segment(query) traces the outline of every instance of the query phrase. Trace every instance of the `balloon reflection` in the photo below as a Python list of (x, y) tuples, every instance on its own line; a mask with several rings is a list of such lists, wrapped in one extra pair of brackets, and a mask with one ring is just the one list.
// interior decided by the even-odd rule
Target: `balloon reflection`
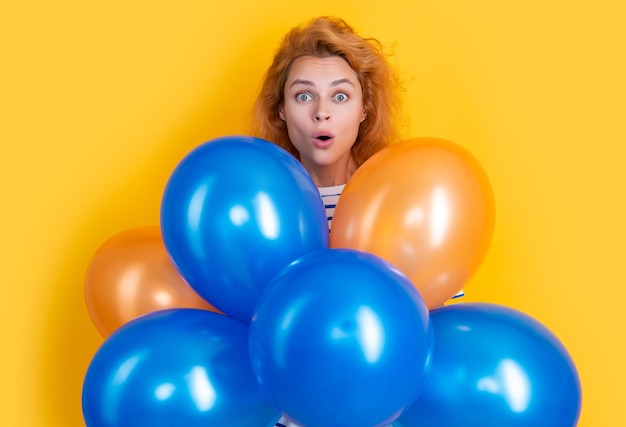
[(479, 378), (476, 384), (478, 390), (500, 395), (504, 398), (512, 412), (520, 413), (525, 411), (528, 407), (532, 392), (530, 379), (522, 367), (515, 361), (511, 359), (503, 359), (498, 363), (493, 376)]
[(444, 188), (436, 188), (433, 192), (431, 202), (431, 209), (430, 214), (432, 218), (430, 230), (430, 245), (434, 247), (440, 246), (445, 240), (448, 232), (451, 215), (451, 204)]
[(263, 237), (269, 240), (276, 240), (280, 234), (280, 219), (278, 210), (271, 198), (267, 193), (259, 192), (252, 201), (252, 203), (255, 209), (256, 216), (256, 220), (259, 225), (259, 231)]
[(207, 370), (202, 366), (194, 366), (187, 375), (187, 379), (190, 396), (199, 411), (204, 412), (209, 411), (215, 403), (217, 398), (217, 393), (212, 384), (207, 373)]
[(190, 229), (197, 232), (199, 230), (202, 218), (203, 208), (207, 194), (208, 190), (208, 185), (200, 185), (191, 195), (187, 211), (187, 223)]
[(123, 383), (128, 377), (143, 357), (143, 355), (138, 355), (136, 356), (130, 357), (122, 363), (121, 363), (119, 367), (115, 372), (112, 379), (112, 385), (119, 385)]
[(230, 209), (229, 213), (229, 217), (232, 224), (236, 226), (242, 226), (250, 220), (250, 214), (248, 210), (244, 206), (240, 205), (235, 205)]
[(140, 263), (136, 263), (127, 266), (125, 270), (120, 272), (119, 285), (116, 289), (118, 294), (116, 297), (119, 302), (118, 306), (116, 308), (121, 315), (121, 316), (130, 320), (137, 314), (133, 312), (136, 310), (135, 305), (142, 281), (142, 277), (145, 277), (145, 270)]
[(355, 316), (358, 326), (356, 337), (360, 345), (367, 362), (373, 364), (379, 361), (381, 355), (384, 350), (385, 340), (385, 332), (383, 324), (380, 318), (373, 309), (365, 305), (358, 308)]
[(155, 390), (155, 396), (158, 400), (163, 401), (165, 401), (171, 397), (174, 393), (176, 389), (176, 386), (169, 382), (159, 385)]

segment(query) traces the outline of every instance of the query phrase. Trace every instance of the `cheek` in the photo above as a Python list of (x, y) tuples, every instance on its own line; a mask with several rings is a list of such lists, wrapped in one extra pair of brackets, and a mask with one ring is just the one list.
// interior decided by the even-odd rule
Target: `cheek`
[(308, 114), (306, 108), (302, 106), (295, 107), (285, 108), (284, 113), (287, 124), (296, 124), (301, 123)]
[(289, 139), (299, 153), (303, 149), (303, 145), (302, 141), (307, 131), (299, 124), (297, 119), (290, 119), (292, 120), (287, 119), (286, 124), (286, 131)]
[(357, 112), (353, 111), (343, 117), (343, 125), (346, 130), (351, 129), (358, 133), (358, 131), (362, 122), (361, 117), (362, 119), (362, 112), (360, 111)]
[(285, 122), (287, 130), (290, 136), (293, 136), (298, 134), (301, 130), (302, 129), (301, 120), (298, 119), (298, 117), (288, 116)]
[(300, 108), (290, 109), (286, 118), (287, 125), (295, 130), (301, 129), (305, 129), (310, 128), (311, 124), (313, 123), (311, 119), (310, 109), (306, 107), (302, 106)]

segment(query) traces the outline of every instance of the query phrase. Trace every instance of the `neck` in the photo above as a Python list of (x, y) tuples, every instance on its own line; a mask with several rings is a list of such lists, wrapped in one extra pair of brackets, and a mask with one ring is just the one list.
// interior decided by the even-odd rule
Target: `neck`
[(356, 164), (350, 155), (346, 164), (321, 165), (309, 166), (305, 165), (305, 167), (313, 179), (317, 187), (329, 187), (339, 185), (346, 184), (356, 169)]

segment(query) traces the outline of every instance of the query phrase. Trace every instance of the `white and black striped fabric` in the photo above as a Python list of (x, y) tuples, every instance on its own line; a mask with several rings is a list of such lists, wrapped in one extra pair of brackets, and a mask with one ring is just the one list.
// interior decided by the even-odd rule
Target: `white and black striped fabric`
[(328, 187), (322, 187), (318, 188), (321, 197), (325, 207), (329, 230), (330, 230), (331, 226), (332, 220), (336, 206), (340, 196), (346, 184), (341, 185), (334, 186)]

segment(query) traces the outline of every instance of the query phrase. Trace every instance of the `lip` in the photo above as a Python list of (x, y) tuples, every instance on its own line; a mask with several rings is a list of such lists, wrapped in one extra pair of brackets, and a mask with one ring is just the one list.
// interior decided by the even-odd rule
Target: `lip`
[[(318, 131), (313, 134), (311, 138), (312, 144), (315, 148), (324, 149), (329, 147), (333, 144), (334, 140), (334, 136), (330, 132), (322, 131)], [(321, 139), (319, 138), (324, 137), (328, 139)]]

